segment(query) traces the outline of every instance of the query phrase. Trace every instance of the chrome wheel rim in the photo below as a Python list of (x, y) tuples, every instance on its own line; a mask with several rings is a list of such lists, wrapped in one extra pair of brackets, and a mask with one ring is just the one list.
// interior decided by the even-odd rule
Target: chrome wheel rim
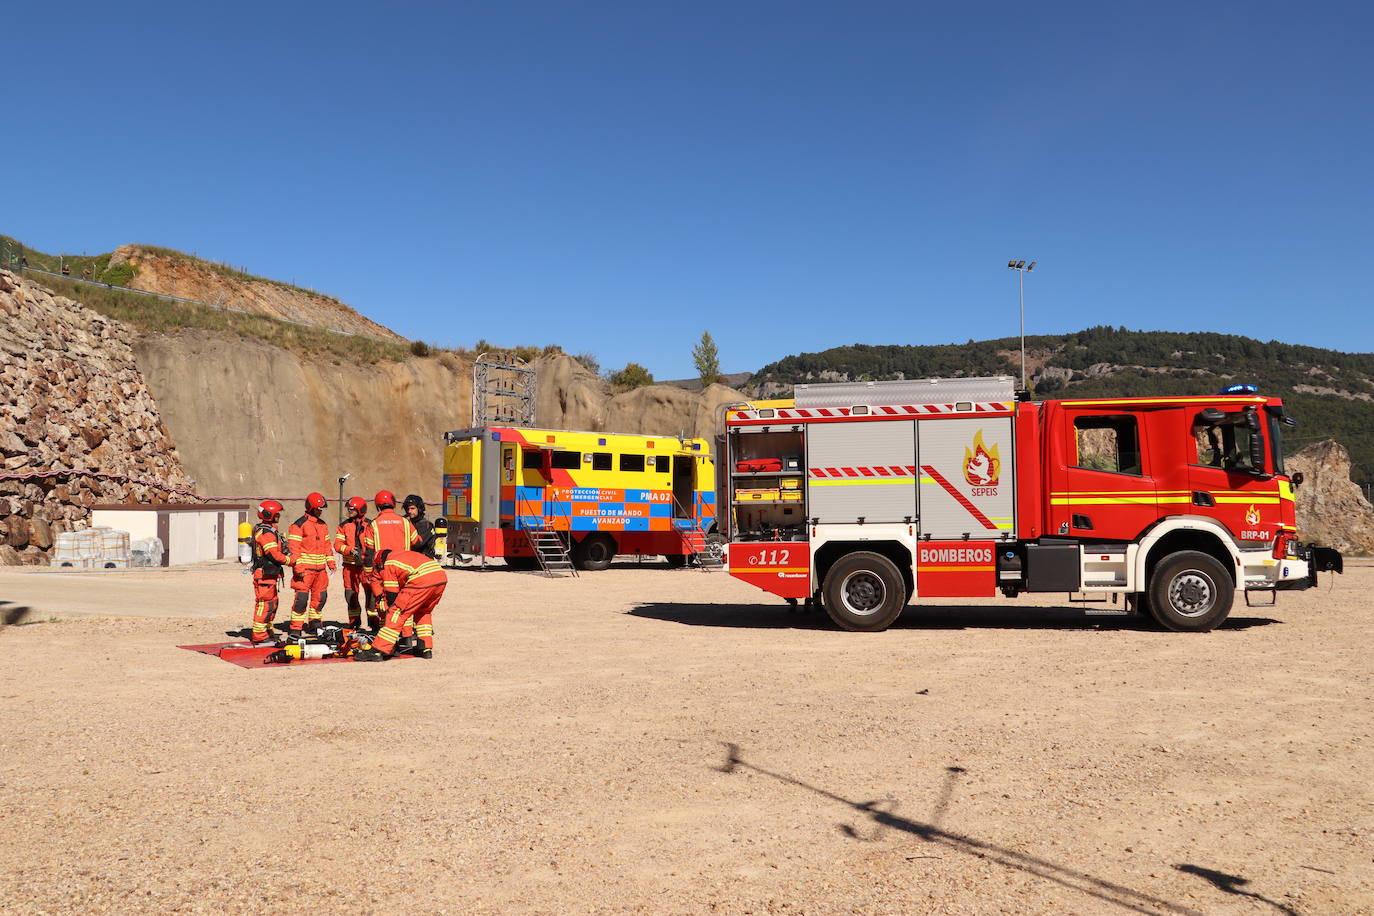
[(1170, 605), (1175, 612), (1184, 617), (1193, 618), (1202, 616), (1211, 610), (1214, 603), (1215, 589), (1212, 580), (1194, 569), (1175, 575), (1169, 585), (1168, 594)]
[(840, 593), (841, 599), (846, 611), (856, 616), (865, 617), (874, 615), (885, 603), (887, 588), (881, 577), (868, 570), (858, 570), (845, 577), (841, 584)]

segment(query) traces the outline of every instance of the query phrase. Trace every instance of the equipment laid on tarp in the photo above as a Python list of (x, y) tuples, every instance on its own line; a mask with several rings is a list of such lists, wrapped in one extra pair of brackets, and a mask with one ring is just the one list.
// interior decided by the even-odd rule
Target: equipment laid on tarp
[[(366, 632), (332, 626), (324, 628), (318, 638), (292, 641), (283, 645), (276, 643), (255, 644), (241, 640), (235, 642), (178, 646), (183, 649), (210, 655), (244, 668), (279, 667), (293, 665), (355, 661), (352, 656), (355, 651), (370, 646), (371, 638)], [(417, 657), (408, 654), (398, 654), (392, 658), (408, 658)]]

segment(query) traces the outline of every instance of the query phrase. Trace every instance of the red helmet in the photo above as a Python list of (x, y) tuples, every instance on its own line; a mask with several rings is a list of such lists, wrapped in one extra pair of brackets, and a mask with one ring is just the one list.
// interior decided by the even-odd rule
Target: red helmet
[(327, 500), (321, 493), (313, 492), (306, 497), (305, 503), (307, 510), (323, 510), (327, 505)]
[(394, 508), (396, 504), (396, 500), (394, 495), (391, 491), (383, 490), (377, 493), (374, 500), (375, 505), (379, 510), (385, 508)]
[(268, 499), (261, 502), (258, 511), (258, 515), (261, 520), (269, 522), (274, 522), (278, 520), (283, 509), (282, 504), (273, 499)]
[(346, 506), (350, 512), (358, 516), (364, 515), (368, 504), (364, 498), (355, 496), (347, 500)]

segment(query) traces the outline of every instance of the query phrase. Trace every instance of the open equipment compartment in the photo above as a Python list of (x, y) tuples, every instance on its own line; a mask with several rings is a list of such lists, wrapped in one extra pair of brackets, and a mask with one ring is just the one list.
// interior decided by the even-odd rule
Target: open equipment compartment
[(736, 541), (805, 541), (807, 537), (806, 514), (806, 486), (804, 466), (804, 434), (799, 427), (732, 428), (727, 435), (728, 498), (732, 533)]

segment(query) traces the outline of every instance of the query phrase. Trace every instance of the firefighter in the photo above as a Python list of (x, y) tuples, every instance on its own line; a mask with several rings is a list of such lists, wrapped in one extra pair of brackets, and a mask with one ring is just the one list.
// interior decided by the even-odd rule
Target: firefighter
[(419, 543), (415, 550), (433, 559), (437, 559), (435, 548), (435, 536), (433, 522), (425, 516), (426, 507), (422, 498), (416, 494), (410, 494), (403, 501), (403, 510), (407, 519), (412, 523), (420, 539)]
[(252, 541), (254, 608), (250, 640), (255, 646), (268, 641), (278, 606), (278, 583), (283, 575), (283, 567), (294, 565), (294, 559), (282, 550), (282, 538), (276, 526), (284, 507), (279, 502), (270, 499), (262, 501), (258, 509), (259, 523), (254, 526)]
[(376, 610), (376, 597), (368, 586), (364, 560), (363, 535), (371, 523), (366, 515), (367, 501), (360, 497), (354, 497), (347, 500), (348, 518), (339, 527), (334, 537), (334, 550), (341, 556), (346, 605), (349, 616), (349, 626), (354, 629), (362, 627), (363, 607), (360, 603), (360, 591), (365, 605), (368, 626), (375, 631), (381, 625)]
[(331, 536), (329, 526), (321, 517), (327, 505), (326, 497), (315, 491), (306, 497), (306, 513), (290, 525), (288, 532), (291, 553), (295, 560), (291, 587), (296, 592), (290, 623), (290, 635), (297, 638), (303, 633), (317, 636), (322, 620), (324, 607), (327, 600), (328, 574), (338, 567), (331, 551)]
[(375, 495), (374, 502), (377, 512), (364, 533), (364, 566), (369, 571), (368, 583), (384, 615), (386, 609), (380, 605), (384, 599), (383, 590), (378, 568), (374, 568), (374, 558), (384, 550), (398, 551), (413, 550), (419, 543), (419, 536), (411, 522), (395, 512), (396, 500), (392, 491), (382, 490)]
[(433, 658), (433, 637), (432, 612), (441, 599), (447, 584), (447, 576), (437, 561), (413, 550), (393, 551), (386, 550), (379, 553), (375, 560), (383, 582), (388, 609), (386, 621), (369, 648), (355, 652), (354, 658), (361, 661), (383, 661), (392, 656), (403, 630), (412, 625), (420, 643), (414, 653), (425, 659)]

